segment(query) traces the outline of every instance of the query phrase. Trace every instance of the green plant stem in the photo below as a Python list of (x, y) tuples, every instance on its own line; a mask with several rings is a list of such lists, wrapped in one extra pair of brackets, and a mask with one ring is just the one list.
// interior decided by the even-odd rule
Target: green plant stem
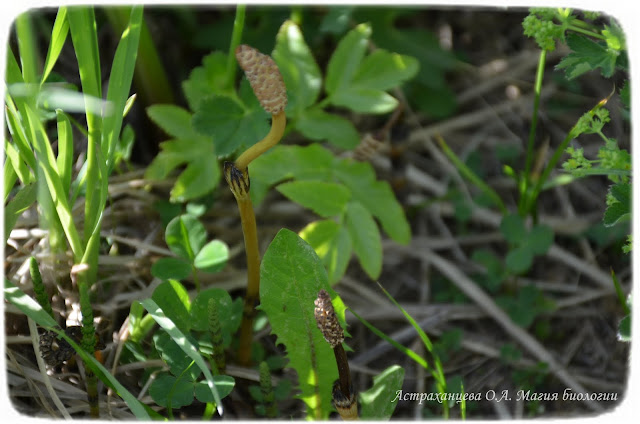
[(624, 293), (623, 292), (620, 284), (613, 270), (613, 268), (610, 268), (612, 279), (615, 289), (617, 295), (620, 303), (624, 311), (625, 315), (630, 315), (631, 311), (627, 304)]
[(236, 8), (236, 12), (229, 51), (227, 59), (227, 70), (225, 87), (231, 90), (234, 85), (237, 66), (236, 68), (235, 50), (240, 43), (244, 26), (246, 7), (246, 5), (239, 4)]
[(467, 178), (471, 183), (475, 185), (493, 200), (493, 201), (503, 214), (508, 213), (507, 209), (499, 195), (480, 178), (463, 162), (456, 155), (448, 146), (442, 137), (438, 135), (434, 137), (445, 154), (457, 168), (463, 176)]
[(600, 34), (596, 32), (582, 28), (578, 26), (574, 25), (570, 25), (566, 28), (569, 30), (572, 30), (576, 32), (581, 33), (588, 36), (602, 40), (606, 40), (606, 38)]
[(531, 204), (529, 196), (529, 191), (531, 180), (531, 170), (534, 158), (534, 148), (538, 115), (539, 105), (545, 66), (546, 62), (546, 51), (544, 48), (540, 53), (534, 88), (534, 99), (533, 110), (527, 148), (524, 179), (521, 188), (519, 203), (519, 214), (524, 217), (530, 210)]

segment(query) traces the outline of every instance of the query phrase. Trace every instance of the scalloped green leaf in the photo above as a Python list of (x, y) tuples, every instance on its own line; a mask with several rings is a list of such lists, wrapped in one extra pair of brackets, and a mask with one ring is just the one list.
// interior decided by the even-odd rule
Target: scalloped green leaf
[(322, 75), (310, 49), (304, 39), (299, 27), (292, 21), (288, 20), (281, 26), (276, 38), (276, 44), (272, 56), (281, 72), (287, 91), (288, 102), (287, 111), (293, 111), (294, 116), (300, 115), (302, 111), (315, 103), (318, 97), (322, 83)]
[(217, 159), (217, 155), (211, 152), (205, 154), (190, 162), (186, 168), (177, 179), (170, 193), (170, 200), (173, 202), (183, 202), (203, 196), (214, 189), (218, 184), (221, 178), (221, 174)]
[(336, 48), (329, 61), (325, 83), (325, 87), (328, 93), (332, 96), (348, 86), (356, 73), (365, 54), (369, 38), (371, 34), (371, 27), (367, 24), (359, 24), (341, 39)]
[(303, 112), (295, 123), (295, 128), (299, 131), (306, 137), (312, 140), (321, 141), (325, 140), (334, 145), (340, 148), (349, 150), (354, 148), (360, 143), (360, 137), (358, 132), (351, 122), (343, 117), (325, 112), (319, 109), (310, 109)]
[(146, 110), (147, 114), (152, 121), (157, 125), (168, 135), (177, 138), (182, 138), (189, 137), (194, 135), (194, 131), (191, 125), (192, 114), (187, 110), (178, 106), (170, 104), (159, 104), (150, 106)]
[(382, 268), (382, 248), (380, 234), (377, 226), (371, 214), (359, 202), (351, 202), (347, 205), (346, 218), (346, 225), (353, 245), (353, 249), (362, 267), (372, 280), (376, 280), (380, 275)]
[(326, 272), (313, 248), (292, 231), (283, 228), (278, 233), (265, 253), (261, 266), (260, 309), (267, 314), (273, 331), (277, 336), (277, 343), (282, 343), (286, 347), (289, 364), (298, 374), (300, 397), (307, 405), (307, 417), (316, 420), (326, 419), (332, 409), (331, 400), (332, 386), (338, 375), (334, 356), (331, 347), (324, 339), (316, 324), (314, 316), (314, 302), (320, 289), (326, 289), (332, 297), (335, 310), (340, 321), (343, 326), (345, 306), (329, 285)]
[(202, 59), (202, 66), (197, 67), (192, 70), (187, 80), (183, 81), (182, 86), (185, 96), (191, 110), (195, 111), (198, 107), (201, 101), (212, 94), (221, 92), (225, 89), (227, 74), (227, 57), (226, 53), (219, 51), (215, 51)]
[(339, 281), (345, 273), (352, 253), (352, 243), (346, 227), (340, 225), (332, 220), (313, 221), (299, 232), (300, 237), (312, 246), (324, 264), (328, 274), (330, 284), (332, 285)]
[(401, 390), (405, 372), (403, 368), (397, 365), (392, 365), (373, 378), (374, 383), (372, 387), (366, 391), (359, 393), (358, 398), (361, 407), (360, 418), (364, 420), (386, 420), (390, 418), (397, 405), (397, 391)]
[[(193, 360), (184, 354), (183, 350), (178, 345), (165, 331), (157, 331), (153, 336), (154, 344), (163, 361), (168, 365), (170, 371), (174, 376), (179, 377), (183, 375), (193, 381), (197, 379), (202, 372), (199, 368), (191, 365)], [(198, 347), (198, 343), (191, 335), (187, 335), (188, 340), (193, 346)]]
[(294, 181), (278, 185), (277, 190), (291, 200), (300, 204), (305, 207), (310, 209), (322, 217), (328, 217), (338, 215), (343, 213), (346, 205), (351, 196), (350, 191), (342, 184), (313, 180), (304, 180), (302, 181)]

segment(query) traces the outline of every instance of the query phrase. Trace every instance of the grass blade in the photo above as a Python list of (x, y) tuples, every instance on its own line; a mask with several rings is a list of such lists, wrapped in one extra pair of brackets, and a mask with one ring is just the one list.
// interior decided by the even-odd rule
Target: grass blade
[(348, 308), (351, 313), (370, 330), (375, 334), (382, 339), (386, 341), (413, 360), (426, 369), (429, 369), (427, 362), (419, 355), (415, 352), (392, 339), (381, 331), (379, 330), (363, 318), (358, 315), (352, 308)]
[(48, 77), (56, 62), (59, 56), (68, 34), (69, 26), (66, 16), (67, 16), (67, 7), (60, 7), (58, 11), (52, 31), (49, 47), (45, 61), (44, 68), (40, 84), (42, 86)]
[(82, 245), (72, 216), (70, 207), (67, 198), (67, 194), (64, 190), (57, 167), (56, 160), (49, 140), (45, 130), (40, 122), (36, 112), (25, 104), (26, 111), (30, 122), (32, 122), (31, 133), (31, 137), (42, 168), (45, 174), (46, 179), (55, 207), (58, 216), (76, 259), (80, 259), (84, 253), (84, 249)]
[(58, 109), (57, 108), (56, 113), (58, 136), (58, 148), (57, 165), (58, 169), (65, 193), (69, 193), (70, 191), (73, 162), (73, 137), (71, 125), (69, 118), (62, 110)]
[(140, 4), (131, 8), (129, 23), (123, 34), (116, 50), (112, 65), (107, 95), (107, 99), (113, 112), (104, 117), (102, 137), (102, 153), (105, 157), (109, 171), (112, 170), (117, 141), (120, 134), (125, 106), (128, 98), (135, 67), (140, 36), (143, 13), (143, 8)]

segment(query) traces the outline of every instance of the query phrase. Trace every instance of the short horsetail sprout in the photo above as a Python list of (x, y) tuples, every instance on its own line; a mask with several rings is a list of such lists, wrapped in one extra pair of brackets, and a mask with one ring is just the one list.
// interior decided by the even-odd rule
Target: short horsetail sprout
[(44, 286), (39, 268), (37, 261), (34, 257), (30, 257), (30, 273), (36, 298), (37, 301), (44, 310), (48, 314), (55, 319), (50, 302), (49, 297)]
[(215, 363), (218, 373), (224, 373), (226, 366), (226, 362), (223, 343), (222, 332), (217, 305), (215, 299), (209, 299), (208, 304), (208, 328), (211, 335), (212, 347), (213, 352), (212, 354), (212, 358)]
[(318, 296), (314, 303), (316, 307), (314, 313), (317, 324), (325, 339), (333, 349), (339, 373), (339, 379), (334, 383), (332, 395), (334, 405), (343, 420), (357, 420), (358, 418), (356, 394), (353, 392), (348, 361), (342, 343), (344, 340), (344, 332), (338, 321), (329, 293), (323, 289), (318, 294)]
[(275, 401), (275, 396), (271, 380), (271, 375), (268, 364), (264, 361), (259, 364), (260, 380), (260, 385), (261, 391), (263, 398), (263, 404), (265, 408), (265, 415), (269, 418), (273, 418), (277, 417), (278, 413), (277, 407)]
[(243, 70), (256, 96), (264, 110), (272, 115), (272, 128), (265, 138), (246, 150), (235, 162), (236, 167), (243, 172), (251, 161), (279, 142), (283, 135), (286, 124), (286, 119), (284, 111), (287, 104), (286, 88), (280, 72), (276, 64), (270, 56), (262, 54), (252, 47), (245, 45), (241, 45), (236, 48), (236, 56), (238, 63)]

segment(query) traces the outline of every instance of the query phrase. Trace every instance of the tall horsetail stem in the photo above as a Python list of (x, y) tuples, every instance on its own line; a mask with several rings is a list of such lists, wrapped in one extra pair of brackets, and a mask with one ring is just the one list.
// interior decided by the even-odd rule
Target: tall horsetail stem
[(255, 215), (249, 194), (250, 184), (248, 169), (249, 163), (279, 142), (283, 135), (286, 125), (286, 118), (284, 110), (287, 104), (286, 88), (279, 70), (272, 58), (247, 45), (239, 45), (235, 51), (236, 59), (243, 70), (256, 96), (264, 110), (272, 115), (272, 126), (265, 138), (253, 145), (240, 155), (234, 163), (225, 162), (224, 167), (225, 178), (237, 202), (243, 231), (247, 261), (248, 284), (243, 309), (243, 316), (240, 329), (240, 336), (238, 352), (238, 362), (243, 365), (249, 365), (253, 332), (253, 320), (256, 312), (255, 307), (259, 297), (260, 277), (259, 273), (260, 261)]

